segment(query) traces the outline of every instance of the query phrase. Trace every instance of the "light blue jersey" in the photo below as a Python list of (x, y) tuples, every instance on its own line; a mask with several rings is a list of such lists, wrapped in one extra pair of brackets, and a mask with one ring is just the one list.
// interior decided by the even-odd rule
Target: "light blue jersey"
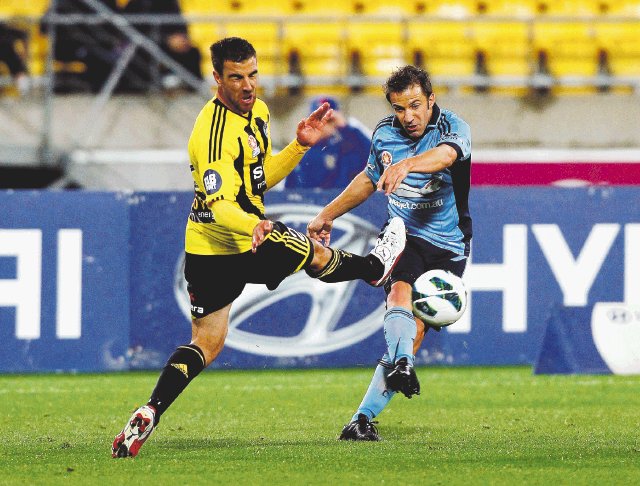
[(374, 131), (370, 153), (365, 172), (375, 186), (386, 167), (443, 144), (451, 145), (459, 156), (451, 167), (436, 173), (411, 173), (389, 197), (388, 212), (390, 218), (397, 216), (402, 218), (409, 234), (422, 238), (435, 245), (462, 255), (469, 255), (469, 244), (472, 234), (472, 227), (468, 204), (468, 197), (470, 182), (471, 138), (469, 125), (454, 113), (434, 105), (432, 116), (424, 134), (417, 140), (410, 138), (393, 115), (381, 120)]

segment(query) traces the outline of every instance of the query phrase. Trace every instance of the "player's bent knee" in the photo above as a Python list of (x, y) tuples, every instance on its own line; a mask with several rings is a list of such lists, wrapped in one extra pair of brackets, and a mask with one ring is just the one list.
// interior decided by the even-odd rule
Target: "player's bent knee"
[(314, 253), (313, 258), (305, 270), (312, 276), (321, 270), (326, 267), (330, 260), (334, 251), (327, 247), (314, 240), (310, 240), (312, 241)]

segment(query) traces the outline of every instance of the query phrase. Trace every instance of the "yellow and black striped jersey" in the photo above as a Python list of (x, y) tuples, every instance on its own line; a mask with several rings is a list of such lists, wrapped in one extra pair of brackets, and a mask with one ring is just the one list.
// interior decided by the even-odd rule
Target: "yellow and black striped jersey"
[(209, 205), (218, 200), (229, 201), (246, 213), (254, 216), (257, 221), (264, 218), (263, 194), (266, 189), (264, 170), (264, 158), (271, 153), (268, 107), (262, 100), (257, 99), (251, 112), (244, 116), (232, 112), (218, 98), (213, 98), (201, 111), (196, 120), (188, 145), (192, 176), (194, 181), (195, 196), (186, 230), (186, 251), (195, 254), (232, 254), (244, 252), (251, 248), (251, 237), (231, 232), (215, 222)]

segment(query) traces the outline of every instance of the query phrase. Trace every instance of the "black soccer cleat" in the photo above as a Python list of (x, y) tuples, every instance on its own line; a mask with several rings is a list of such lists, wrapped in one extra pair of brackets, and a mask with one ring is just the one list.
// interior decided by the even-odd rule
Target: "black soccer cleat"
[(388, 389), (395, 392), (400, 392), (410, 399), (414, 395), (420, 395), (420, 385), (415, 371), (413, 366), (409, 364), (406, 358), (401, 358), (396, 363), (395, 368), (386, 376), (386, 384)]
[(375, 426), (376, 422), (369, 421), (368, 417), (363, 414), (359, 414), (357, 420), (353, 420), (349, 424), (345, 425), (338, 440), (369, 441), (380, 441), (381, 439)]

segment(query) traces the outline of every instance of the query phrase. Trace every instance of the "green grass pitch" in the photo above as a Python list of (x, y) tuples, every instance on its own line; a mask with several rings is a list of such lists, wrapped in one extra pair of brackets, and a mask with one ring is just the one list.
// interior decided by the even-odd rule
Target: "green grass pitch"
[(95, 375), (6, 375), (0, 377), (0, 484), (71, 484), (182, 485), (191, 484), (288, 485), (445, 484), (564, 484), (623, 485), (640, 484), (640, 377), (608, 376), (534, 376), (529, 368), (419, 368), (423, 394), (410, 400), (397, 395), (378, 419), (382, 443), (337, 442), (338, 434), (359, 402), (373, 369), (312, 370), (210, 371), (197, 378), (166, 414), (136, 459), (111, 459), (110, 443), (136, 406), (148, 398), (158, 373), (126, 373)]

